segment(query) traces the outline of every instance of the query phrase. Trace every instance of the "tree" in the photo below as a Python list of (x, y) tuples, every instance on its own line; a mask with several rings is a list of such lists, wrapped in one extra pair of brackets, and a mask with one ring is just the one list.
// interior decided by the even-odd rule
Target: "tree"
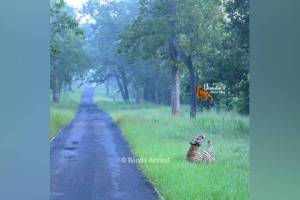
[(74, 76), (82, 74), (87, 67), (88, 57), (85, 52), (83, 45), (83, 33), (74, 17), (69, 14), (65, 11), (66, 7), (65, 2), (62, 0), (51, 1), (50, 16), (50, 29), (51, 33), (50, 54), (50, 59), (51, 73), (50, 84), (52, 92), (52, 98), (55, 103), (59, 103), (62, 90), (62, 88), (64, 85), (71, 89), (72, 80)]
[(213, 45), (212, 39), (216, 36), (221, 26), (224, 15), (220, 10), (220, 3), (217, 1), (198, 1), (194, 0), (178, 1), (174, 0), (160, 1), (151, 1), (143, 0), (139, 2), (141, 5), (139, 17), (127, 28), (122, 37), (121, 46), (124, 51), (131, 56), (139, 56), (145, 59), (161, 59), (167, 61), (171, 67), (172, 71), (172, 90), (171, 101), (172, 113), (175, 114), (179, 111), (180, 93), (180, 77), (179, 70), (181, 65), (186, 66), (189, 72), (190, 82), (190, 100), (191, 110), (190, 115), (192, 118), (196, 117), (196, 98), (195, 94), (196, 80), (196, 70), (194, 64), (197, 60), (201, 59), (206, 48)]
[(209, 50), (215, 48), (215, 44), (222, 33), (224, 14), (221, 9), (221, 4), (217, 1), (211, 1), (205, 0), (201, 1), (195, 0), (178, 1), (172, 0), (173, 8), (173, 16), (176, 17), (177, 35), (177, 41), (172, 42), (181, 60), (187, 68), (189, 73), (190, 102), (190, 114), (191, 118), (195, 118), (197, 111), (196, 97), (195, 93), (196, 89), (196, 65), (203, 62)]
[(140, 0), (140, 10), (139, 15), (125, 30), (122, 34), (119, 48), (121, 52), (133, 60), (138, 60), (141, 58), (150, 62), (156, 61), (161, 62), (166, 62), (170, 65), (172, 75), (171, 94), (171, 110), (174, 115), (180, 111), (180, 70), (177, 56), (171, 44), (172, 38), (174, 36), (174, 32), (172, 22), (168, 19), (170, 18), (169, 11), (169, 5), (164, 3), (166, 2), (156, 1)]

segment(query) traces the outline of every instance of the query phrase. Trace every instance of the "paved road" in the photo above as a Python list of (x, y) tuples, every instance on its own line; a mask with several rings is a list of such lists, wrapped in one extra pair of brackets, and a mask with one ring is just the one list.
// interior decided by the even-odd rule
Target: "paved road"
[(86, 88), (82, 97), (79, 111), (72, 123), (65, 127), (59, 135), (51, 142), (50, 146), (51, 172), (51, 193), (50, 200), (147, 200), (158, 199), (153, 187), (148, 182), (146, 178), (142, 175), (135, 164), (122, 162), (120, 158), (125, 157), (132, 157), (132, 154), (127, 143), (123, 138), (117, 126), (107, 114), (99, 110), (93, 102), (93, 98), (94, 88)]

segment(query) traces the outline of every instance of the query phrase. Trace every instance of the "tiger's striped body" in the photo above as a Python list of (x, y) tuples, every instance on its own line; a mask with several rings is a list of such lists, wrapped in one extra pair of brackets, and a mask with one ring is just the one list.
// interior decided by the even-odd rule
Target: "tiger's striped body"
[(202, 155), (201, 156), (202, 158), (202, 162), (205, 163), (213, 163), (215, 161), (213, 149), (212, 145), (210, 140), (208, 140), (208, 146), (207, 150), (203, 151)]

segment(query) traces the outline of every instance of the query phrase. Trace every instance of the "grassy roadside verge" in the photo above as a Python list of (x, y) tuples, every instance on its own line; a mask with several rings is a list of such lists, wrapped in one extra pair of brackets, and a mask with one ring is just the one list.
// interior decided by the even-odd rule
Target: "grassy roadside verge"
[(66, 125), (71, 122), (74, 118), (77, 112), (80, 102), (83, 89), (75, 89), (73, 92), (67, 91), (63, 93), (60, 103), (58, 104), (51, 102), (50, 109), (50, 133), (49, 135), (50, 139), (54, 137), (62, 127)]
[[(119, 125), (125, 137), (128, 141), (137, 157), (146, 160), (155, 159), (168, 160), (169, 162), (140, 163), (141, 168), (150, 180), (158, 189), (167, 200), (172, 200), (176, 199), (185, 200), (195, 200), (199, 199), (208, 200), (225, 200), (229, 199), (244, 200), (249, 199), (249, 118), (241, 116), (237, 114), (228, 112), (215, 112), (209, 111), (200, 113), (197, 119), (191, 121), (188, 116), (187, 108), (183, 106), (183, 111), (181, 115), (176, 117), (171, 116), (169, 107), (146, 104), (137, 105), (133, 103), (125, 103), (118, 101), (111, 101), (97, 89), (94, 100), (99, 107), (111, 115)], [(199, 132), (203, 132), (207, 137), (212, 139), (215, 147), (216, 163), (211, 165), (204, 165), (190, 164), (185, 160), (185, 156), (189, 147), (190, 140)]]

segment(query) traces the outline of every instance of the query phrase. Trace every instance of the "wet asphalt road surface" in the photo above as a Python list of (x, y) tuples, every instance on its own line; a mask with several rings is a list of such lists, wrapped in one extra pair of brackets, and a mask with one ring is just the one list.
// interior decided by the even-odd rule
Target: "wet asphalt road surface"
[(79, 110), (74, 120), (62, 130), (54, 140), (50, 143), (50, 157), (51, 161), (50, 176), (51, 181), (50, 186), (50, 200), (151, 200), (158, 198), (153, 188), (139, 170), (136, 164), (123, 162), (121, 158), (131, 158), (132, 154), (128, 145), (122, 136), (117, 126), (107, 114), (99, 110), (93, 102), (93, 98), (94, 88), (86, 88), (82, 97)]

